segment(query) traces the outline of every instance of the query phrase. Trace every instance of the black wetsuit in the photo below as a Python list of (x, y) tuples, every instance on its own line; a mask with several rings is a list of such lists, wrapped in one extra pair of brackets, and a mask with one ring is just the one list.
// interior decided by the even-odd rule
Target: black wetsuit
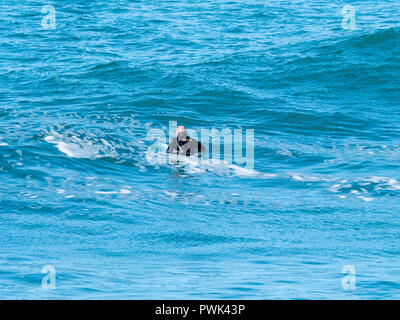
[(197, 140), (193, 139), (188, 136), (185, 137), (187, 138), (181, 139), (179, 137), (172, 139), (168, 148), (166, 152), (168, 153), (179, 154), (183, 154), (187, 156), (190, 156), (197, 153), (200, 154), (205, 151), (205, 149), (203, 145), (199, 142)]

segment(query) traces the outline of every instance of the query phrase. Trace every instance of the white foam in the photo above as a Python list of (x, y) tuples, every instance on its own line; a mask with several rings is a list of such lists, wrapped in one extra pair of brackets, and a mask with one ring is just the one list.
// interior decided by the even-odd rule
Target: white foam
[(168, 196), (174, 197), (178, 196), (178, 194), (174, 192), (164, 191), (164, 194)]
[(292, 179), (298, 181), (304, 181), (304, 179), (301, 175), (295, 174), (296, 175), (292, 175)]
[(256, 170), (242, 167), (235, 165), (232, 164), (228, 166), (233, 170), (236, 175), (241, 176), (255, 176), (259, 174)]
[(0, 146), (8, 146), (8, 144), (3, 142), (0, 142)]
[(389, 182), (387, 182), (390, 187), (388, 188), (391, 190), (400, 190), (400, 186), (399, 182), (395, 179), (392, 179), (392, 178), (387, 181)]
[(117, 194), (121, 194), (125, 195), (133, 193), (129, 190), (125, 189), (120, 189), (119, 193), (118, 191), (97, 191), (93, 192), (96, 194), (109, 195)]
[(358, 196), (358, 198), (364, 201), (369, 202), (375, 200), (375, 198), (362, 196)]
[(79, 145), (80, 144), (67, 143), (60, 141), (61, 142), (56, 142), (56, 146), (58, 150), (65, 154), (69, 157), (74, 158), (84, 158), (101, 157), (97, 154), (98, 150), (92, 148), (91, 149), (89, 144), (85, 146)]
[(108, 195), (113, 194), (118, 194), (118, 192), (116, 191), (96, 191), (93, 193), (98, 194)]
[(332, 186), (329, 188), (329, 191), (336, 193), (341, 192), (338, 190), (341, 186), (341, 184), (336, 184)]
[(379, 177), (373, 176), (375, 177), (372, 177), (368, 180), (366, 180), (374, 183), (378, 183), (383, 182), (388, 179), (384, 177)]
[(189, 157), (170, 154), (169, 157), (167, 155), (167, 161), (177, 164), (183, 164), (189, 173), (197, 174), (195, 173), (213, 172), (219, 174), (233, 174), (240, 177), (256, 177), (262, 179), (269, 179), (277, 176), (275, 174), (265, 173), (260, 172), (255, 170), (251, 168), (242, 167), (231, 163), (225, 160), (211, 159), (206, 160), (202, 158), (198, 158), (196, 155)]
[(372, 183), (379, 184), (376, 186), (374, 186), (374, 190), (400, 190), (400, 183), (396, 179), (387, 177), (379, 177), (373, 176), (375, 177), (368, 178), (358, 184), (362, 186), (366, 185), (370, 185)]
[(292, 176), (291, 174), (292, 179), (296, 181), (311, 182), (324, 181), (328, 181), (325, 179), (313, 176), (309, 176), (297, 174), (293, 174)]
[(52, 134), (45, 137), (44, 140), (49, 143), (54, 144), (59, 151), (63, 153), (67, 156), (71, 158), (87, 158), (92, 159), (104, 157), (111, 148), (111, 144), (104, 140), (105, 139), (100, 139), (103, 144), (95, 144), (89, 140), (85, 140), (81, 139), (74, 135), (67, 136), (63, 136), (55, 132), (52, 133)]

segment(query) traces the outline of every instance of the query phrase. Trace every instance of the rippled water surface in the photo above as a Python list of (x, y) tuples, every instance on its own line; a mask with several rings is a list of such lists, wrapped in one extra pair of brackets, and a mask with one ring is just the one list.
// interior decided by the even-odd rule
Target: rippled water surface
[[(400, 91), (400, 50), (399, 1), (258, 1), (113, 1), (46, 1), (56, 9), (56, 30), (46, 30), (41, 26), (43, 1), (0, 1), (0, 254), (0, 299), (154, 299), (159, 298), (180, 299), (400, 299), (400, 165)], [(255, 129), (254, 169), (240, 169), (244, 165), (221, 162), (203, 166), (192, 163), (151, 165), (145, 155), (152, 143), (146, 137), (150, 129), (168, 130), (170, 120), (200, 133), (200, 129)], [(341, 11), (344, 3), (356, 7), (356, 30), (343, 30)], [(356, 289), (346, 290), (342, 286), (342, 268), (348, 264), (356, 270)], [(42, 267), (52, 265), (56, 271), (56, 290), (42, 288)]]

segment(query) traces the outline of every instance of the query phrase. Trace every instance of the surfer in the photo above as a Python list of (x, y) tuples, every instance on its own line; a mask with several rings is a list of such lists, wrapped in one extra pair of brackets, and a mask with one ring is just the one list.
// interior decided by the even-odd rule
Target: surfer
[(170, 143), (166, 152), (173, 154), (177, 154), (189, 156), (196, 154), (200, 154), (205, 152), (205, 147), (198, 141), (188, 136), (186, 130), (185, 126), (178, 126), (176, 133), (176, 138), (172, 139)]

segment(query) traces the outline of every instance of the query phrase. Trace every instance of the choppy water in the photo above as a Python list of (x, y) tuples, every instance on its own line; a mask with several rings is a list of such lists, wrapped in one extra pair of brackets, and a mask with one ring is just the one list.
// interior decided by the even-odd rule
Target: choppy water
[[(9, 299), (176, 298), (290, 299), (303, 298), (400, 299), (400, 215), (399, 132), (400, 3), (396, 1), (206, 1), (47, 1), (56, 8), (56, 30), (42, 29), (42, 1), (0, 1), (0, 45), (0, 297)], [(206, 167), (148, 164), (145, 153), (151, 143), (145, 139), (150, 128), (168, 130), (169, 120), (192, 129), (255, 129), (255, 171), (242, 171), (222, 163)], [(344, 3), (356, 7), (356, 30), (343, 30), (341, 12)], [(356, 290), (342, 289), (342, 267), (351, 264), (356, 269)], [(49, 264), (56, 269), (56, 290), (42, 289), (42, 267)]]

